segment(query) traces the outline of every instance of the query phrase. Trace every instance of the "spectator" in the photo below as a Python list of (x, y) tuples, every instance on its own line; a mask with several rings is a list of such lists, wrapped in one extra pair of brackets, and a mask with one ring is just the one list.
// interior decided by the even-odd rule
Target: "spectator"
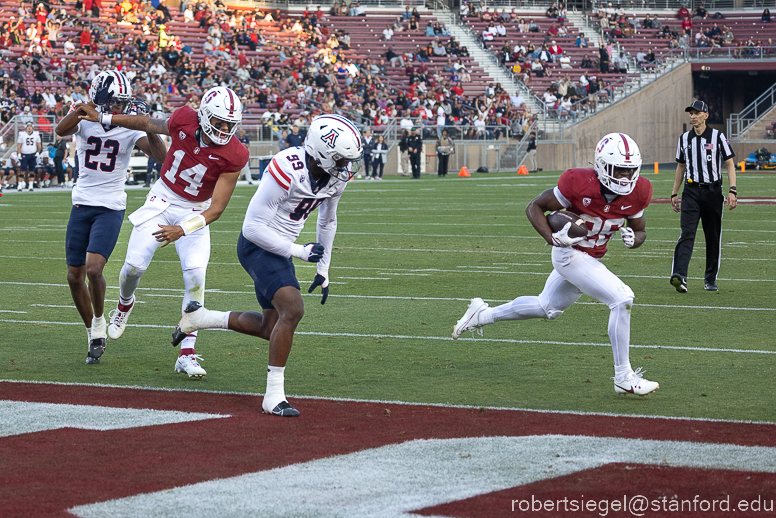
[(709, 15), (709, 13), (705, 9), (703, 4), (700, 4), (698, 8), (696, 10), (694, 14), (694, 17), (698, 17), (702, 19), (706, 19)]
[[(463, 19), (469, 16), (470, 9), (467, 1), (463, 0), (460, 4), (459, 12), (459, 16), (462, 20)], [(405, 12), (409, 11), (409, 7), (407, 7)]]
[(617, 73), (627, 73), (627, 69), (628, 67), (626, 57), (625, 59), (624, 53), (620, 52), (617, 57), (614, 61), (614, 71)]
[(685, 17), (681, 23), (681, 28), (683, 32), (684, 30), (685, 35), (689, 37), (691, 35), (692, 27), (692, 23), (689, 17)]
[(601, 44), (599, 51), (599, 61), (600, 69), (601, 73), (609, 73), (609, 67), (610, 61), (609, 54), (605, 46), (606, 45)]
[(433, 37), (434, 35), (434, 29), (433, 25), (431, 21), (429, 21), (425, 29), (425, 36), (428, 37)]
[(291, 133), (287, 134), (286, 140), (290, 148), (291, 147), (299, 147), (304, 145), (305, 136), (300, 133), (300, 127), (295, 124), (291, 128)]
[(386, 41), (393, 41), (393, 37), (394, 33), (392, 26), (390, 24), (382, 31), (383, 35), (383, 40)]
[(585, 33), (580, 33), (575, 43), (576, 47), (583, 48), (587, 48), (588, 46), (588, 41), (584, 34)]
[(279, 152), (280, 151), (282, 151), (286, 149), (290, 146), (287, 139), (288, 137), (288, 131), (287, 129), (283, 129), (281, 133), (281, 137), (278, 141)]
[(686, 5), (687, 4), (683, 4), (681, 8), (679, 10), (677, 14), (677, 19), (682, 20), (690, 17), (690, 13)]
[(769, 23), (771, 19), (769, 9), (765, 8), (763, 12), (761, 18), (761, 22), (764, 23)]
[(559, 59), (559, 63), (562, 69), (563, 68), (567, 68), (565, 69), (571, 68), (571, 61), (569, 56), (565, 54), (562, 53)]
[(546, 11), (546, 16), (549, 18), (557, 18), (559, 14), (559, 10), (557, 4), (558, 3), (553, 3)]
[(548, 50), (550, 54), (554, 56), (562, 54), (563, 52), (562, 48), (553, 40), (551, 43), (551, 45)]

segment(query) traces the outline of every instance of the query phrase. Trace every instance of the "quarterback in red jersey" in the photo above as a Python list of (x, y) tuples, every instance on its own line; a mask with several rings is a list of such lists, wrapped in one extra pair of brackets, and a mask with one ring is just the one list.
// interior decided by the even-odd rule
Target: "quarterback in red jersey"
[[(134, 293), (156, 250), (173, 242), (181, 261), (185, 288), (182, 309), (192, 300), (203, 304), (206, 271), (210, 255), (209, 224), (218, 219), (228, 204), (241, 171), (249, 159), (248, 149), (233, 136), (242, 118), (242, 103), (234, 91), (225, 87), (213, 87), (204, 94), (198, 112), (184, 106), (176, 110), (167, 121), (139, 116), (105, 116), (84, 108), (82, 118), (107, 124), (169, 135), (172, 141), (162, 167), (160, 178), (148, 193), (145, 204), (128, 217), (134, 227), (128, 243), (126, 259), (120, 274), (120, 297), (116, 310), (112, 312), (108, 335), (113, 339), (121, 338), (135, 302)], [(197, 360), (202, 358), (195, 352), (196, 331), (183, 338), (175, 370), (200, 379), (206, 373)]]
[[(636, 248), (642, 245), (646, 237), (644, 211), (651, 201), (652, 189), (650, 182), (639, 175), (642, 160), (638, 146), (628, 135), (613, 132), (601, 139), (596, 147), (594, 169), (569, 169), (561, 175), (555, 188), (546, 190), (528, 204), (526, 211), (527, 217), (538, 233), (552, 246), (553, 270), (539, 296), (521, 296), (508, 303), (492, 308), (480, 298), (473, 298), (467, 311), (454, 327), (453, 338), (458, 339), (463, 332), (479, 330), (482, 326), (503, 320), (556, 319), (583, 294), (605, 303), (610, 309), (608, 332), (612, 344), (615, 367), (614, 388), (617, 393), (649, 394), (659, 387), (658, 383), (644, 379), (642, 369), (632, 370), (629, 359), (630, 313), (634, 298), (633, 291), (598, 260), (607, 252), (607, 242), (619, 230), (625, 248)], [(565, 208), (579, 215), (587, 224), (588, 236), (573, 238), (568, 235), (571, 223), (553, 234), (544, 213)]]

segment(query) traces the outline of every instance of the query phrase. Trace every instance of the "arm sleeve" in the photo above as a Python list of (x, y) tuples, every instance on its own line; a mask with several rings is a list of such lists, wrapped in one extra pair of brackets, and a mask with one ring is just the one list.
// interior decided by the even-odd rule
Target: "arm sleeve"
[(336, 234), (337, 226), (337, 217), (336, 213), (337, 207), (341, 194), (324, 201), (319, 208), (317, 224), (317, 242), (323, 245), (325, 249), (323, 258), (318, 263), (317, 271), (327, 276), (331, 260), (334, 239)]
[(276, 213), (281, 202), (288, 196), (288, 192), (269, 176), (265, 175), (256, 193), (250, 202), (242, 228), (243, 235), (249, 240), (258, 246), (272, 253), (288, 258), (292, 256), (291, 251), (295, 243), (282, 237), (269, 226)]

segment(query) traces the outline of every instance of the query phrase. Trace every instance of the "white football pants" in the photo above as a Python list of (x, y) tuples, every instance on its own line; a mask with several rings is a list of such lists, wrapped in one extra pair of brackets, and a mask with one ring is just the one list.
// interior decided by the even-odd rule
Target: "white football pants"
[(580, 297), (583, 293), (607, 305), (610, 309), (608, 333), (612, 344), (616, 373), (630, 372), (629, 352), (630, 332), (630, 310), (633, 304), (634, 294), (630, 288), (604, 266), (599, 260), (573, 248), (552, 247), (552, 261), (554, 269), (546, 281), (544, 289), (539, 296), (522, 296), (500, 306), (484, 311), (481, 320), (482, 324), (505, 320), (521, 320), (537, 318), (556, 319)]
[[(159, 225), (175, 225), (192, 216), (192, 208), (169, 205), (161, 212), (133, 228), (129, 241), (124, 265), (120, 275), (121, 296), (127, 300), (131, 298), (139, 283), (140, 278), (149, 266), (154, 254), (161, 244), (152, 234), (160, 229)], [(176, 251), (179, 257), (183, 272), (185, 291), (182, 307), (182, 311), (192, 299), (204, 304), (205, 277), (211, 249), (209, 225), (175, 241)]]

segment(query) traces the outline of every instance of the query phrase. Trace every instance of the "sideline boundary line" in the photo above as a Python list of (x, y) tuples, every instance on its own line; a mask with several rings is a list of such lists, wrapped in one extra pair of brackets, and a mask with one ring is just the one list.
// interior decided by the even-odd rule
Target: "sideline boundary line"
[[(377, 400), (304, 395), (292, 395), (288, 396), (299, 399), (381, 404), (388, 404), (410, 406), (425, 406), (445, 408), (476, 409), (483, 409), (520, 412), (528, 412), (585, 416), (659, 419), (725, 423), (763, 425), (776, 426), (776, 422), (763, 421), (733, 420), (710, 418), (635, 414), (623, 414), (604, 412), (588, 412), (569, 410), (535, 409), (518, 407), (477, 406), (473, 405), (460, 405), (445, 403), (433, 403), (411, 402), (392, 400)], [(45, 381), (5, 379), (0, 378), (0, 383), (8, 383), (49, 384), (63, 386), (76, 386), (175, 392), (184, 392), (235, 395), (251, 396), (255, 397), (264, 396), (259, 392), (253, 393), (247, 392), (173, 388), (132, 385), (124, 385), (93, 383)]]

